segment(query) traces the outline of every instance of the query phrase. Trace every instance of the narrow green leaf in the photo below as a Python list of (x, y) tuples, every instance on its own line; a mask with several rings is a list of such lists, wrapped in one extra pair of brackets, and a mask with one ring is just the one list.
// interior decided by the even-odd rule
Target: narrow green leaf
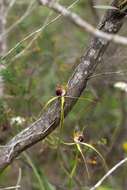
[(57, 99), (58, 99), (58, 96), (54, 96), (56, 97), (51, 98), (45, 105), (43, 109), (46, 109), (48, 106), (50, 104)]
[(25, 153), (23, 154), (27, 161), (31, 167), (34, 173), (35, 177), (36, 177), (39, 184), (41, 190), (56, 190), (54, 186), (49, 183), (46, 177), (41, 170), (41, 176), (37, 170), (36, 166), (34, 165), (31, 159), (28, 155), (29, 154)]
[(76, 143), (75, 143), (77, 147), (77, 148), (81, 155), (83, 159), (86, 169), (87, 173), (89, 179), (90, 178), (90, 174), (89, 171), (86, 160), (85, 156), (83, 154), (82, 150), (80, 146), (80, 144)]

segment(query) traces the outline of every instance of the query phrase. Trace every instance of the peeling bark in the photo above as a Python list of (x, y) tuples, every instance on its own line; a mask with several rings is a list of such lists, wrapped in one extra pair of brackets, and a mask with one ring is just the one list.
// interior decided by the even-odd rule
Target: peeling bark
[[(0, 170), (2, 170), (6, 167), (23, 151), (34, 144), (43, 139), (53, 131), (58, 125), (60, 121), (60, 99), (59, 99), (54, 102), (46, 112), (34, 123), (29, 126), (24, 130), (15, 136), (8, 144), (0, 150)], [(79, 65), (78, 65), (70, 78), (68, 82), (68, 86), (66, 95), (72, 97), (79, 97), (85, 88), (87, 84), (88, 78), (92, 75), (100, 61), (109, 43), (107, 40), (101, 38), (95, 37), (91, 40), (91, 42), (88, 48), (81, 58), (80, 61)], [(103, 19), (98, 27), (99, 30), (109, 33), (117, 33), (121, 27), (123, 22), (124, 14), (121, 14), (114, 10), (108, 10), (105, 15)], [(64, 110), (66, 116), (68, 113), (76, 103), (77, 99), (67, 98), (66, 98)], [(117, 1), (113, 1), (114, 4)]]

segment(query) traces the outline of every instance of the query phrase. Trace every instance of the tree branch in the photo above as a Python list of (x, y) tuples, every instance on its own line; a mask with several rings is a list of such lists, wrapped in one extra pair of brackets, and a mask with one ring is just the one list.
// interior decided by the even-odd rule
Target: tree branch
[[(60, 121), (60, 101), (59, 99), (54, 102), (44, 114), (34, 123), (29, 126), (21, 132), (14, 137), (11, 141), (7, 143), (5, 147), (1, 148), (0, 153), (0, 170), (2, 170), (6, 167), (23, 151), (34, 144), (43, 139), (53, 131), (58, 125)], [(88, 80), (90, 76), (91, 76), (102, 57), (109, 43), (108, 41), (101, 38), (94, 37), (91, 42), (88, 48), (81, 58), (79, 65), (78, 65), (70, 78), (68, 82), (68, 86), (67, 90), (66, 95), (72, 97), (79, 97), (85, 88)], [(124, 16), (113, 10), (108, 10), (105, 15), (104, 18), (100, 24), (99, 27), (100, 30), (109, 33), (114, 33), (118, 32), (121, 27)], [(64, 107), (65, 115), (67, 115), (74, 105), (78, 99), (66, 98)], [(115, 3), (116, 1), (117, 0), (112, 1)]]
[[(75, 13), (72, 12), (61, 5), (55, 1), (53, 0), (39, 0), (40, 4), (41, 4), (48, 7), (52, 9), (56, 12), (61, 14), (61, 15), (65, 17), (77, 26), (81, 28), (84, 31), (86, 31), (94, 35), (95, 36), (105, 39), (109, 41), (112, 41), (119, 44), (126, 45), (127, 45), (127, 38), (122, 36), (110, 34), (112, 33), (116, 33), (116, 29), (110, 22), (110, 30), (108, 27), (108, 35), (106, 31), (107, 30), (101, 31), (98, 29), (97, 29), (86, 21), (84, 20), (79, 16)], [(125, 8), (125, 12), (121, 12), (119, 8), (116, 7), (120, 7), (118, 5), (118, 0), (116, 0), (110, 5), (117, 8), (115, 9), (117, 10), (112, 10), (111, 13), (113, 17), (113, 15), (115, 16), (122, 17), (126, 15), (126, 10)], [(109, 13), (108, 17), (110, 17), (111, 16)], [(110, 12), (109, 10), (108, 12)], [(107, 22), (106, 24), (108, 24)], [(125, 6), (126, 8), (126, 5)]]
[(124, 159), (119, 162), (106, 173), (92, 188), (89, 189), (92, 190), (96, 190), (100, 185), (101, 187), (101, 185), (103, 182), (105, 180), (117, 169), (122, 166), (126, 161), (127, 163), (127, 157), (124, 158)]

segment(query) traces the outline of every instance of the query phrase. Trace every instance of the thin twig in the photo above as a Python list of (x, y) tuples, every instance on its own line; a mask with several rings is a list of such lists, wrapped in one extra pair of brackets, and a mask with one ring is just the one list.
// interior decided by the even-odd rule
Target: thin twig
[(2, 37), (5, 36), (9, 35), (7, 34), (9, 33), (18, 25), (31, 13), (33, 9), (32, 8), (35, 1), (36, 0), (34, 0), (30, 1), (30, 4), (29, 4), (27, 9), (23, 15), (13, 24), (7, 29), (6, 30), (2, 35)]
[[(0, 58), (3, 59), (4, 59), (9, 55), (18, 47), (24, 42), (29, 39), (33, 36), (41, 32), (48, 26), (53, 23), (57, 20), (63, 15), (61, 14), (58, 15), (46, 24), (44, 24), (36, 30), (27, 35), (27, 36), (20, 41), (12, 48), (5, 54), (3, 54), (5, 55)], [(69, 9), (73, 7), (79, 0), (75, 0), (67, 9)]]
[(20, 186), (12, 186), (10, 187), (0, 188), (0, 190), (8, 190), (17, 189), (15, 188), (20, 189)]
[[(0, 169), (1, 171), (5, 169), (19, 154), (36, 143), (43, 139), (47, 136), (59, 125), (61, 112), (60, 100), (59, 98), (46, 110), (45, 110), (41, 117), (36, 121), (27, 127), (18, 134), (13, 138), (5, 145), (8, 147), (3, 147), (0, 151)], [(108, 40), (104, 42), (101, 38), (94, 37), (91, 41), (89, 46), (85, 53), (82, 56), (78, 65), (75, 69), (70, 78), (68, 81), (67, 85), (66, 96), (75, 97), (80, 97), (84, 89), (86, 89), (87, 82), (90, 76), (94, 73), (97, 66), (100, 62), (99, 61), (102, 57), (105, 51), (109, 44)], [(121, 16), (114, 14), (114, 10), (108, 10), (104, 16), (104, 17), (100, 24), (101, 25), (100, 30), (110, 33), (115, 33), (119, 31), (122, 25), (125, 15)], [(77, 101), (79, 99), (66, 98), (65, 102), (64, 111), (64, 115), (66, 116), (73, 107)], [(116, 0), (113, 1), (116, 2)], [(110, 18), (109, 16), (110, 13)]]
[[(76, 25), (85, 31), (89, 32), (95, 36), (99, 37), (106, 40), (114, 42), (119, 44), (126, 45), (127, 45), (127, 38), (119, 35), (109, 34), (108, 34), (105, 32), (99, 30), (94, 27), (75, 13), (70, 11), (71, 10), (68, 10), (63, 6), (56, 2), (51, 0), (52, 1), (46, 0), (39, 0), (39, 1), (41, 4), (46, 6), (61, 14), (62, 15), (67, 18)], [(118, 12), (118, 10), (113, 11), (116, 12), (114, 11)]]
[(127, 157), (125, 158), (118, 163), (104, 175), (91, 189), (90, 187), (90, 190), (94, 190), (98, 188), (103, 182), (103, 181), (109, 177), (114, 171), (126, 162), (127, 162)]
[(19, 172), (17, 181), (16, 186), (16, 190), (18, 190), (18, 186), (20, 186), (22, 175), (22, 170), (23, 169), (19, 168)]

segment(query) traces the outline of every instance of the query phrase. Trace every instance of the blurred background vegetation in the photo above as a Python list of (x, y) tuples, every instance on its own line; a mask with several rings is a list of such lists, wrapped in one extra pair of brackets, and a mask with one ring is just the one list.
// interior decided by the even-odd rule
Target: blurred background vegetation
[[(90, 79), (82, 99), (79, 99), (77, 104), (65, 120), (63, 130), (61, 135), (58, 127), (46, 140), (35, 145), (15, 160), (0, 176), (0, 188), (20, 184), (22, 190), (62, 190), (66, 189), (81, 190), (79, 189), (87, 190), (89, 186), (94, 185), (106, 172), (105, 168), (102, 161), (96, 153), (92, 150), (83, 146), (82, 151), (85, 157), (90, 176), (89, 180), (87, 174), (85, 165), (82, 157), (75, 146), (71, 146), (64, 144), (59, 144), (59, 136), (62, 135), (63, 142), (74, 142), (74, 131), (78, 130), (83, 132), (85, 142), (94, 146), (102, 154), (106, 161), (109, 168), (110, 168), (127, 154), (127, 135), (126, 102), (127, 104), (126, 92), (114, 88), (115, 83), (121, 81), (126, 82), (126, 64), (127, 58), (126, 51), (126, 47), (118, 46), (111, 44), (106, 52), (100, 65), (94, 74)], [(38, 118), (44, 106), (48, 100), (55, 96), (55, 89), (57, 84), (65, 85), (70, 75), (78, 63), (81, 56), (87, 47), (91, 37), (89, 34), (82, 31), (67, 20), (62, 17), (54, 21), (57, 14), (50, 10), (38, 4), (36, 0), (17, 0), (8, 12), (6, 29), (7, 47), (7, 51), (1, 59), (1, 63), (7, 67), (1, 71), (5, 84), (4, 96), (0, 101), (0, 143), (2, 145), (27, 126)], [(103, 14), (105, 10), (93, 10), (90, 0), (79, 0), (71, 9), (95, 26)], [(126, 171), (127, 171), (125, 166), (115, 172), (112, 177), (103, 183), (99, 190), (123, 190), (127, 188)], [(60, 0), (59, 2), (67, 7), (75, 1), (71, 0)], [(121, 31), (121, 34), (126, 34), (125, 25)], [(22, 118), (24, 122), (17, 122), (15, 118)], [(41, 28), (40, 32), (32, 33)], [(104, 5), (110, 1), (103, 1)], [(98, 0), (97, 4), (103, 3)], [(26, 39), (29, 34), (30, 36)]]

